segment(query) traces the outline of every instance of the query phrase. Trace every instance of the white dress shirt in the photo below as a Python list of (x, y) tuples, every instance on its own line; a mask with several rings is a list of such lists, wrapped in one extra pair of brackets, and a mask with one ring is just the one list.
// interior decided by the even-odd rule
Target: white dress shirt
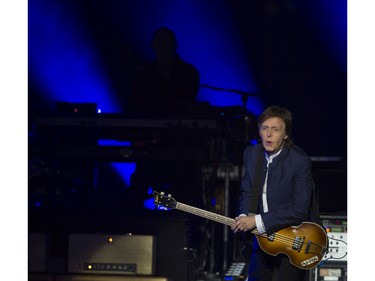
[[(272, 163), (273, 159), (279, 155), (281, 153), (282, 149), (281, 150), (274, 154), (273, 154), (269, 156), (266, 152), (267, 166), (267, 170), (265, 180), (263, 187), (262, 197), (263, 209), (264, 213), (268, 212), (267, 193), (267, 189), (268, 171), (269, 165)], [(262, 234), (266, 232), (266, 228), (265, 227), (260, 213), (255, 216), (256, 229), (257, 228), (259, 234)]]

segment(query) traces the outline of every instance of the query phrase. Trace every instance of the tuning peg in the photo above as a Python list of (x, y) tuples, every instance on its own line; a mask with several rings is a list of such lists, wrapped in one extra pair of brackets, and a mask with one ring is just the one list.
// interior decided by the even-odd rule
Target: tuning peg
[(168, 194), (169, 199), (171, 197), (173, 196), (170, 194)]
[(162, 191), (159, 193), (162, 195), (166, 194)]

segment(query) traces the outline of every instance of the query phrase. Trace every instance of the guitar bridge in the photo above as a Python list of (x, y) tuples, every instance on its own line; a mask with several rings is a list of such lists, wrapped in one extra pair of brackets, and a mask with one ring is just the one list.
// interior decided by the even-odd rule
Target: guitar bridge
[(292, 246), (292, 249), (297, 251), (300, 252), (305, 239), (303, 236), (303, 238), (298, 236), (294, 239)]

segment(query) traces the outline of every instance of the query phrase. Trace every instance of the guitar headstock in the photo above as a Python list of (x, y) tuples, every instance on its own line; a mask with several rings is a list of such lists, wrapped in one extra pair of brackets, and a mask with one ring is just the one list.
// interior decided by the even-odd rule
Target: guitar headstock
[(165, 195), (164, 192), (160, 192), (154, 191), (153, 194), (154, 199), (154, 203), (159, 206), (162, 206), (167, 208), (174, 209), (176, 208), (177, 202), (171, 195), (172, 194)]

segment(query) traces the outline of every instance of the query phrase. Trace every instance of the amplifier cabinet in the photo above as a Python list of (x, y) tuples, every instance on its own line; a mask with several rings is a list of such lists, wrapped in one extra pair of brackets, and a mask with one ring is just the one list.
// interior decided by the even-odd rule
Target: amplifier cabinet
[(155, 275), (156, 237), (147, 235), (115, 235), (93, 234), (69, 234), (68, 264), (68, 273), (112, 274), (133, 275)]
[(99, 275), (79, 274), (71, 274), (67, 275), (59, 275), (55, 276), (55, 281), (171, 281), (171, 279), (168, 279), (164, 277), (159, 277), (137, 276), (123, 276), (115, 275), (117, 276), (111, 275)]

